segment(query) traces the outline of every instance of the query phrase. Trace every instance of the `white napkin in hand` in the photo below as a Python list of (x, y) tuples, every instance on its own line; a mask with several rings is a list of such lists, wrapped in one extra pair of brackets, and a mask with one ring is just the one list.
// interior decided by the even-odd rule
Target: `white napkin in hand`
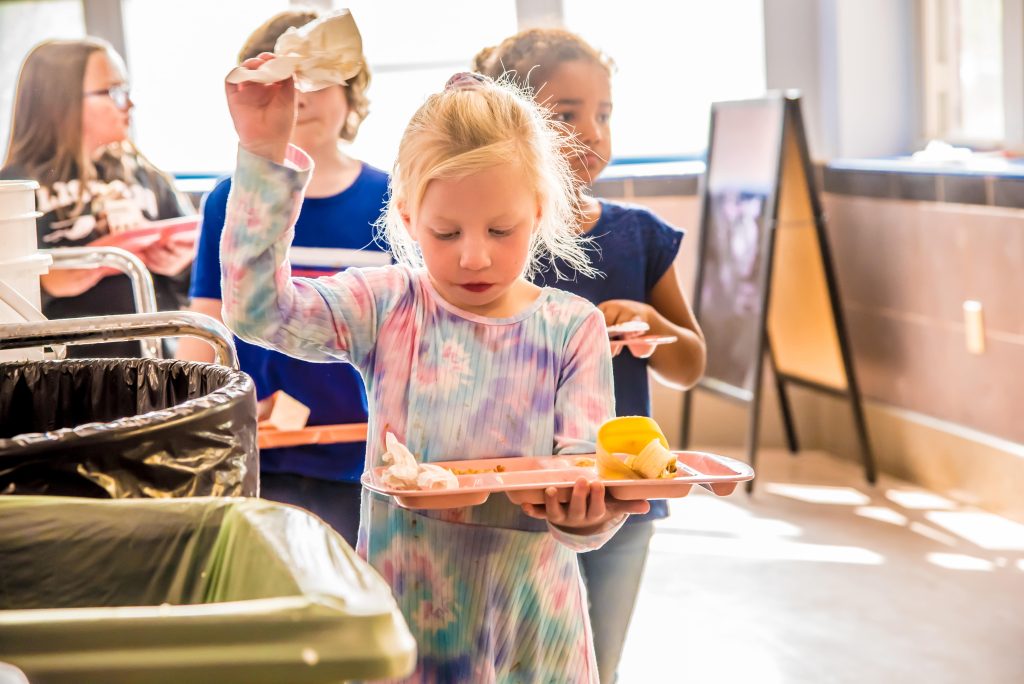
[(266, 84), (275, 83), (294, 75), (296, 87), (302, 92), (310, 92), (345, 83), (363, 68), (361, 35), (349, 10), (343, 9), (326, 15), (299, 28), (291, 27), (276, 40), (274, 53), (277, 57), (254, 70), (238, 66), (230, 72), (226, 79), (230, 83), (236, 84), (249, 81)]

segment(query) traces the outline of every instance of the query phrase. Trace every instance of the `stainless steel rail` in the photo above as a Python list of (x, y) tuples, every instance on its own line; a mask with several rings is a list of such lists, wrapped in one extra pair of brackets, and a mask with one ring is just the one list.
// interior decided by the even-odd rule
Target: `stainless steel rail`
[[(110, 267), (128, 276), (131, 282), (135, 311), (139, 313), (150, 313), (158, 311), (153, 281), (150, 272), (139, 258), (127, 250), (111, 247), (73, 247), (38, 250), (43, 254), (49, 255), (53, 259), (52, 269), (78, 269)], [(149, 338), (141, 340), (144, 356), (151, 358), (162, 358), (162, 352), (159, 340)]]
[(102, 316), (0, 325), (0, 350), (61, 344), (69, 345), (99, 343), (111, 341), (151, 339), (155, 338), (188, 336), (203, 339), (214, 347), (217, 363), (237, 369), (238, 363), (231, 334), (225, 326), (214, 318), (196, 312), (180, 311), (166, 311), (149, 313)]

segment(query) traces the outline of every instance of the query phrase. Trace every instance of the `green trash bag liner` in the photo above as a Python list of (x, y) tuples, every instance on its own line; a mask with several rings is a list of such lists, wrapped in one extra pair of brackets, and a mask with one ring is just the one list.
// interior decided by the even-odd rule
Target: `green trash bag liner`
[(0, 660), (22, 669), (33, 684), (96, 682), (198, 682), (293, 683), (393, 678), (407, 675), (415, 667), (415, 644), (385, 581), (326, 524), (299, 508), (256, 499), (220, 498), (98, 500), (66, 497), (0, 497)]
[(256, 402), (253, 381), (242, 372), (217, 365), (170, 360), (140, 359), (90, 359), (82, 360), (0, 363), (0, 494), (40, 494), (105, 498), (211, 496), (258, 496), (258, 452), (256, 446)]

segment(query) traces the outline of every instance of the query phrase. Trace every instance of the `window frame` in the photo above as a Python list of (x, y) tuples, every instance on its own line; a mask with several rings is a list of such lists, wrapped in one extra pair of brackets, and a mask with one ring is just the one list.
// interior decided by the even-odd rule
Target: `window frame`
[(951, 110), (950, 99), (959, 97), (959, 78), (956, 72), (957, 63), (947, 56), (953, 45), (951, 14), (955, 0), (917, 0), (919, 41), (921, 65), (921, 130), (924, 141), (937, 139), (954, 145), (985, 149), (1016, 148), (1024, 146), (1024, 0), (1002, 0), (1002, 77), (1004, 132), (1002, 137), (983, 138), (950, 133), (954, 123), (949, 120)]

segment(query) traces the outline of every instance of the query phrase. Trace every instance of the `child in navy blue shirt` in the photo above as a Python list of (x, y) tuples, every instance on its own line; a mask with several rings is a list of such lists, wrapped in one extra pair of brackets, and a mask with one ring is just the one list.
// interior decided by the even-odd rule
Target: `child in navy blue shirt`
[[(293, 274), (314, 277), (335, 272), (338, 268), (325, 269), (324, 262), (342, 260), (347, 267), (390, 264), (389, 254), (375, 240), (375, 223), (383, 210), (388, 188), (387, 174), (343, 153), (338, 141), (352, 141), (367, 111), (368, 72), (365, 68), (345, 85), (298, 95), (295, 132), (291, 141), (311, 155), (316, 166), (294, 230), (293, 247), (315, 249), (293, 249)], [(261, 497), (304, 507), (328, 522), (354, 546), (359, 522), (360, 489), (359, 478), (365, 464), (365, 442), (267, 449), (261, 452)], [(366, 392), (357, 370), (349, 364), (313, 364), (235, 339), (241, 368), (253, 377), (260, 400), (280, 389), (310, 408), (309, 425), (367, 422)], [(192, 309), (221, 319), (221, 294), (219, 250), (231, 180), (224, 178), (204, 200), (202, 224), (191, 284)], [(277, 38), (291, 26), (299, 27), (318, 17), (312, 11), (286, 11), (274, 16), (252, 34), (239, 56), (239, 62), (272, 50)], [(212, 352), (204, 342), (182, 340), (178, 358), (212, 361)]]
[[(703, 374), (706, 359), (703, 336), (683, 292), (675, 264), (684, 234), (643, 208), (605, 201), (583, 194), (579, 198), (582, 214), (580, 230), (592, 238), (587, 255), (602, 276), (557, 280), (554, 268), (540, 274), (537, 283), (566, 289), (587, 298), (601, 309), (609, 326), (634, 320), (648, 324), (651, 334), (677, 336), (678, 342), (657, 347), (647, 360), (624, 350), (613, 360), (617, 415), (650, 415), (648, 367), (665, 383), (683, 390), (693, 386)], [(503, 76), (530, 90), (574, 136), (575, 146), (567, 154), (577, 178), (588, 187), (606, 166), (611, 155), (610, 119), (612, 108), (610, 85), (612, 66), (609, 59), (573, 33), (557, 29), (526, 30), (476, 55), (474, 68), (481, 73), (496, 78)], [(588, 589), (598, 667), (602, 683), (614, 681), (653, 530), (653, 520), (668, 515), (665, 501), (651, 501), (651, 513), (633, 517), (603, 548), (580, 556), (580, 564)], [(562, 274), (566, 272), (565, 264), (557, 264)]]

